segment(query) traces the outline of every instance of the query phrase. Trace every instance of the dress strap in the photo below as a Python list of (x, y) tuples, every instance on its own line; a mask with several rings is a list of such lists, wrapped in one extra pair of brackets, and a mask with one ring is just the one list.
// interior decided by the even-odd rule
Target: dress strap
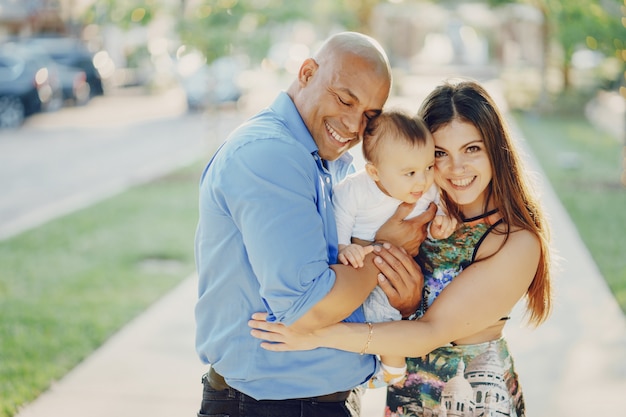
[(487, 218), (492, 215), (498, 212), (497, 208), (477, 216), (463, 220), (464, 223), (470, 223)]
[(471, 260), (472, 264), (475, 260), (475, 257), (480, 246), (488, 234), (496, 227), (503, 222), (502, 218), (493, 223), (489, 227), (483, 234), (478, 241), (475, 246), (472, 255)]

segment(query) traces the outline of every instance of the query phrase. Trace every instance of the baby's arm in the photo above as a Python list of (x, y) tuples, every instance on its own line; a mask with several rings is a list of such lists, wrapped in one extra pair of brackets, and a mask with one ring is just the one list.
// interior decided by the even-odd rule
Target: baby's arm
[(436, 215), (428, 226), (428, 237), (432, 239), (446, 239), (453, 233), (457, 226), (457, 219), (451, 216), (444, 207), (439, 193), (438, 191), (433, 200), (433, 201), (437, 206), (437, 211)]
[(362, 267), (365, 256), (373, 251), (373, 245), (363, 246), (356, 244), (339, 244), (338, 248), (339, 250), (338, 260), (345, 265), (351, 265), (355, 268)]
[(433, 239), (444, 239), (448, 237), (453, 233), (456, 228), (457, 224), (457, 220), (445, 213), (436, 215), (429, 225), (429, 236)]

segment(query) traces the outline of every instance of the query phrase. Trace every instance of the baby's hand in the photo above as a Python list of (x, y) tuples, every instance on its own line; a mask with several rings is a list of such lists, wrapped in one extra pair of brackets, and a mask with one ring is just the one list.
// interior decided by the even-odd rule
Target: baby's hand
[(437, 215), (433, 220), (430, 225), (430, 232), (431, 236), (435, 239), (444, 239), (448, 237), (453, 233), (456, 228), (457, 224), (457, 220), (456, 219), (446, 215)]
[(364, 263), (363, 262), (366, 255), (373, 251), (373, 245), (363, 246), (356, 244), (350, 244), (340, 249), (339, 253), (338, 258), (341, 263), (345, 265), (351, 265), (355, 268), (363, 267)]

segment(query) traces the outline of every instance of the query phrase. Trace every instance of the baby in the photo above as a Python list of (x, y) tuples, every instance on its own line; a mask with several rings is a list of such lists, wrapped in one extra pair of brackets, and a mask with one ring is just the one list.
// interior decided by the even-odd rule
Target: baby
[[(352, 237), (372, 242), (379, 227), (393, 215), (400, 204), (404, 202), (416, 205), (408, 218), (421, 214), (433, 202), (439, 206), (437, 216), (428, 226), (430, 239), (443, 239), (449, 237), (456, 227), (456, 220), (446, 215), (440, 206), (439, 190), (434, 183), (435, 148), (432, 136), (422, 120), (415, 116), (410, 116), (401, 111), (393, 110), (384, 112), (370, 123), (364, 135), (362, 147), (366, 164), (364, 169), (347, 177), (333, 188), (333, 200), (338, 231), (340, 262), (357, 268), (363, 266), (364, 257), (373, 250), (372, 246), (363, 246), (351, 243)], [(400, 313), (390, 305), (386, 296), (380, 287), (376, 287), (363, 304), (367, 322), (381, 322), (401, 319)], [(405, 357), (383, 357), (381, 370), (368, 384), (372, 388), (397, 383), (403, 379), (406, 368)]]

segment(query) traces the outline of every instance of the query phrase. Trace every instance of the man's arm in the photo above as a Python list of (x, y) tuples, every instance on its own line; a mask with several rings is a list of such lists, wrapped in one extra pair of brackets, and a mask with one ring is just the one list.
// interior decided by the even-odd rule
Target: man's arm
[(309, 332), (342, 321), (360, 306), (377, 284), (379, 270), (374, 263), (377, 253), (375, 252), (367, 255), (364, 261), (364, 266), (358, 269), (340, 264), (329, 266), (336, 274), (334, 286), (326, 295), (294, 323), (290, 327), (299, 332)]

